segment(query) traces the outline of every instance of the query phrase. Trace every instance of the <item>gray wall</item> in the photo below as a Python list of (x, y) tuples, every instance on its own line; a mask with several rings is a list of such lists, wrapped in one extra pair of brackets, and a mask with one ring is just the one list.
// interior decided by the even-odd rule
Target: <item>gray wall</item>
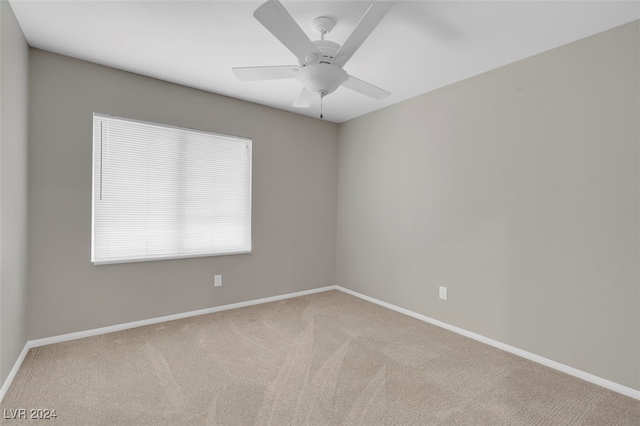
[[(635, 389), (640, 389), (639, 198), (639, 25), (636, 21), (341, 124), (339, 128), (337, 284), (551, 359)], [(449, 287), (449, 301), (438, 300), (438, 285)]]
[(26, 343), (27, 233), (27, 195), (28, 81), (28, 46), (8, 2), (3, 0), (0, 3), (0, 253), (0, 385), (4, 382)]
[[(30, 61), (29, 242), (28, 337), (33, 339), (304, 290), (335, 284), (335, 257), (337, 169), (337, 125), (77, 60), (31, 48)], [(253, 254), (96, 266), (90, 264), (91, 223), (92, 118), (94, 112), (253, 138)], [(223, 274), (223, 287), (213, 289), (213, 274)]]

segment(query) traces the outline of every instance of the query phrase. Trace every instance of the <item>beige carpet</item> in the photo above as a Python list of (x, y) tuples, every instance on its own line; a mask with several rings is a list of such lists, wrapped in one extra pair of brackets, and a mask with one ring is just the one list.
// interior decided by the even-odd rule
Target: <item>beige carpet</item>
[[(5, 417), (17, 409), (56, 409), (55, 420), (33, 420), (36, 424), (93, 425), (196, 425), (201, 424), (254, 425), (401, 425), (405, 424), (556, 425), (640, 425), (640, 402), (436, 327), (336, 291), (122, 331), (110, 334), (31, 349), (1, 405)], [(1, 424), (20, 424), (24, 421), (0, 419)]]

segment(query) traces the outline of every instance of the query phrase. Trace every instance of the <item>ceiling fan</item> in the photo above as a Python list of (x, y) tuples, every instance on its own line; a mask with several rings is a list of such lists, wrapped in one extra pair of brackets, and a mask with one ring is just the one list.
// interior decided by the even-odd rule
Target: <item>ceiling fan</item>
[(241, 81), (248, 81), (295, 78), (304, 86), (292, 106), (304, 108), (309, 107), (316, 96), (323, 97), (333, 92), (341, 85), (357, 92), (375, 99), (383, 99), (391, 94), (387, 91), (349, 75), (343, 68), (346, 63), (382, 20), (393, 5), (395, 1), (378, 1), (373, 3), (362, 17), (351, 34), (342, 46), (334, 42), (325, 40), (324, 36), (332, 30), (335, 24), (334, 20), (325, 16), (314, 19), (312, 24), (322, 39), (312, 42), (278, 0), (268, 0), (254, 11), (254, 17), (298, 58), (298, 65), (243, 67), (232, 68), (234, 73)]

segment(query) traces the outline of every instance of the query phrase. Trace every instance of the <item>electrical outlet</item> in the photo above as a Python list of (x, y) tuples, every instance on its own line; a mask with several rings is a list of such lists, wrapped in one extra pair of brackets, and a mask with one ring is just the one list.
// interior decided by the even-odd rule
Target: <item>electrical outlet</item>
[(447, 300), (447, 287), (443, 286), (440, 286), (439, 289), (439, 298), (443, 300)]
[(222, 285), (222, 275), (215, 275), (214, 278), (214, 287), (221, 287)]

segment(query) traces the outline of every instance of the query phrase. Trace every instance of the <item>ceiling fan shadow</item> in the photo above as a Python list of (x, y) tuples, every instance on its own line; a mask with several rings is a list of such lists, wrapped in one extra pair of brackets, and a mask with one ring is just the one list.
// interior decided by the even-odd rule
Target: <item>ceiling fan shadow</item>
[(398, 7), (395, 8), (394, 15), (400, 25), (416, 29), (430, 37), (450, 41), (455, 41), (464, 37), (464, 32), (460, 29), (448, 23), (447, 20), (438, 16), (438, 3), (434, 2), (408, 1), (404, 2), (398, 2)]

